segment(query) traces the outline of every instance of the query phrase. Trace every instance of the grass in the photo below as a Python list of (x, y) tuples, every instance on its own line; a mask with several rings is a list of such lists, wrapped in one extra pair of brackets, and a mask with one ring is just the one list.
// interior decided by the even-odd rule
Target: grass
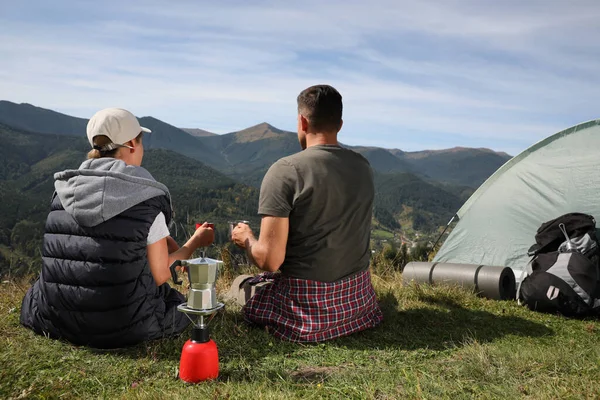
[(594, 399), (600, 397), (600, 321), (568, 319), (558, 316), (531, 312), (512, 301), (491, 301), (453, 287), (402, 286), (400, 276), (393, 272), (373, 278), (386, 320), (380, 327), (322, 344), (306, 345), (288, 343), (273, 338), (263, 330), (250, 328), (243, 323), (237, 306), (229, 304), (211, 321), (212, 335), (219, 347), (220, 373), (218, 380), (194, 385), (185, 384), (176, 378), (181, 348), (189, 333), (175, 339), (161, 340), (118, 351), (101, 352), (37, 336), (19, 325), (19, 307), (27, 286), (12, 280), (0, 283), (0, 398), (80, 398), (167, 399), (171, 398), (230, 399), (395, 399), (399, 398), (498, 399), (528, 398), (535, 399)]
[(377, 229), (372, 231), (372, 238), (376, 240), (390, 240), (394, 238), (394, 234), (388, 231)]

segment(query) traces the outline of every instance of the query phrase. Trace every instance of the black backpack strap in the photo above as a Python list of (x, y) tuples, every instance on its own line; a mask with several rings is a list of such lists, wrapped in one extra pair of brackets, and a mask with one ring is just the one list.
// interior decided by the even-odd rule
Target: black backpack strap
[(520, 294), (521, 286), (524, 280), (529, 275), (533, 272), (531, 266), (535, 258), (535, 256), (529, 260), (529, 261), (524, 268), (522, 273), (520, 277), (519, 284), (516, 291), (516, 299), (518, 304), (521, 305), (520, 298)]
[(528, 249), (527, 254), (529, 257), (533, 257), (537, 255), (538, 253), (542, 248), (543, 247), (539, 244), (537, 243), (535, 244), (534, 244)]
[[(600, 300), (600, 265), (596, 265), (597, 276), (597, 280), (596, 285), (594, 292), (590, 294), (593, 300), (591, 301)], [(599, 311), (600, 313), (600, 308)]]

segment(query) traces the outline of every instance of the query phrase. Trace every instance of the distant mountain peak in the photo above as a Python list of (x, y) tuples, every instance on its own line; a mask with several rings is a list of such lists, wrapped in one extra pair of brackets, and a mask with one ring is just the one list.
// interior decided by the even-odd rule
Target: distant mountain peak
[(5, 104), (3, 105), (10, 106), (17, 106), (33, 108), (41, 110), (53, 111), (51, 110), (45, 109), (26, 102), (21, 103), (17, 103), (6, 100), (0, 100), (0, 105)]
[(483, 147), (476, 148), (472, 148), (461, 146), (456, 146), (448, 149), (442, 150), (439, 151), (455, 152), (466, 151), (478, 151), (492, 153), (497, 153), (497, 152), (491, 149)]
[(239, 142), (251, 142), (271, 138), (278, 137), (282, 135), (288, 135), (293, 133), (281, 130), (273, 126), (266, 122), (263, 122), (258, 124), (242, 130), (235, 133), (236, 141)]
[(459, 146), (456, 146), (451, 148), (434, 150), (427, 150), (408, 152), (402, 152), (408, 158), (419, 158), (428, 157), (433, 155), (452, 154), (473, 154), (480, 153), (493, 154), (497, 155), (501, 157), (511, 158), (511, 156), (504, 152), (498, 152), (488, 148), (475, 148)]
[(138, 117), (139, 120), (143, 120), (148, 121), (158, 122), (162, 123), (167, 124), (167, 123), (156, 118), (152, 116), (144, 116), (142, 117)]
[(38, 107), (28, 103), (21, 103), (19, 104), (4, 100), (0, 100), (0, 122), (15, 128), (31, 132), (64, 134), (74, 136), (83, 136), (85, 132), (88, 120), (83, 118), (74, 117), (48, 109)]
[(262, 130), (260, 129), (272, 131), (276, 133), (281, 133), (285, 131), (283, 131), (270, 124), (266, 122), (263, 122), (245, 129), (243, 130)]

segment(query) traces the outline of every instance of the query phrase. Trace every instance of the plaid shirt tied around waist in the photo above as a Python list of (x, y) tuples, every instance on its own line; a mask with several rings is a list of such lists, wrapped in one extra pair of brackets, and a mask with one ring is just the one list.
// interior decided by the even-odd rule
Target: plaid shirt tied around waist
[(250, 279), (251, 284), (268, 281), (274, 282), (266, 286), (249, 300), (243, 308), (243, 313), (246, 320), (260, 326), (267, 326), (272, 334), (276, 337), (294, 342), (319, 342), (347, 335), (379, 325), (384, 320), (372, 285), (369, 271), (367, 270), (335, 282), (322, 282), (286, 277), (278, 273), (264, 273)]

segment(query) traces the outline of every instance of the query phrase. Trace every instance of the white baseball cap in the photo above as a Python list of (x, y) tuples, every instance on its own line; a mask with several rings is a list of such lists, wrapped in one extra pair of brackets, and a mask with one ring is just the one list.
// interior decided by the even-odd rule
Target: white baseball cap
[(141, 127), (136, 117), (130, 112), (126, 110), (118, 108), (106, 108), (95, 113), (87, 124), (87, 136), (91, 145), (94, 147), (93, 138), (100, 135), (105, 135), (113, 142), (113, 146), (109, 145), (105, 150), (112, 150), (118, 147), (129, 147), (123, 145), (138, 136), (142, 132), (151, 133), (149, 128)]

